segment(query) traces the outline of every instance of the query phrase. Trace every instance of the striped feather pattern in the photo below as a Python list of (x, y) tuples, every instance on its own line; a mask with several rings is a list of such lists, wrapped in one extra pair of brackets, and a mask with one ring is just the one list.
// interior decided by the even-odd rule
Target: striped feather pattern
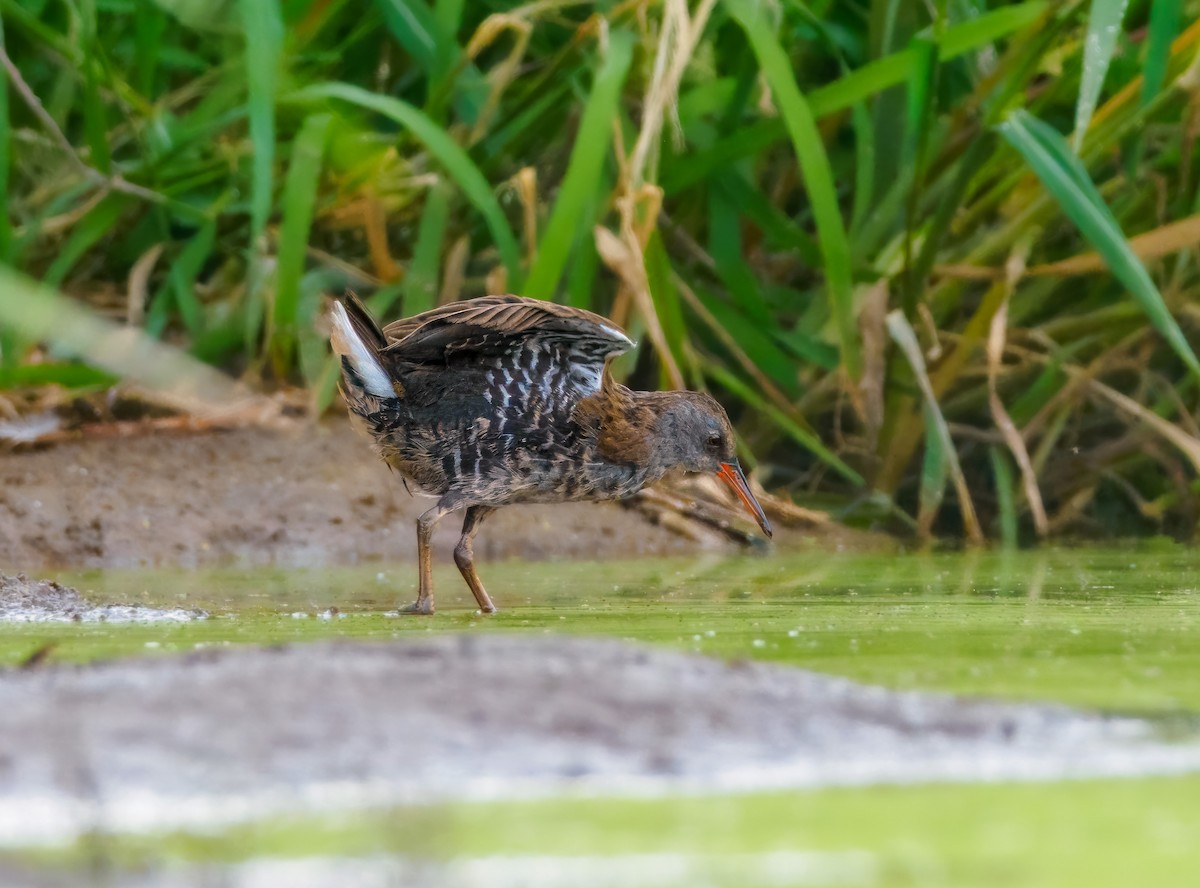
[[(429, 494), (460, 496), (464, 501), (481, 504), (621, 497), (632, 493), (645, 482), (637, 468), (607, 460), (597, 452), (598, 430), (593, 422), (580, 423), (579, 403), (602, 392), (607, 360), (633, 346), (629, 339), (606, 319), (585, 311), (515, 296), (495, 296), (450, 304), (389, 325), (381, 330), (386, 343), (374, 351), (395, 382), (397, 398), (352, 397), (362, 388), (342, 386), (353, 411), (365, 423), (384, 459)], [(364, 322), (357, 329), (371, 330)]]
[(626, 335), (605, 318), (583, 310), (518, 296), (489, 296), (458, 303), (452, 303), (388, 325), (383, 332), (389, 343), (383, 352), (396, 359), (421, 362), (440, 361), (455, 353), (497, 354), (521, 349), (527, 341), (560, 342), (602, 370), (606, 358), (628, 351), (634, 345)]

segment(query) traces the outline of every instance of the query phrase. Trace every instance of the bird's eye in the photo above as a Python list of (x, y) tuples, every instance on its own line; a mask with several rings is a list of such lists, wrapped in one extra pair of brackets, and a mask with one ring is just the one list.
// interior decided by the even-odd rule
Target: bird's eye
[(722, 436), (718, 433), (711, 433), (706, 440), (706, 445), (708, 449), (716, 451), (721, 449), (722, 443)]

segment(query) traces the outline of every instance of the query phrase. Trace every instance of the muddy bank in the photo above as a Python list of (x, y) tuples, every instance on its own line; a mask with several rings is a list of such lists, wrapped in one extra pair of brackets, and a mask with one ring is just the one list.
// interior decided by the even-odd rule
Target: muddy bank
[(1200, 768), (1200, 746), (1168, 746), (1155, 742), (1144, 722), (1087, 715), (1063, 708), (970, 701), (942, 695), (894, 692), (794, 669), (717, 660), (602, 640), (484, 635), (374, 644), (327, 643), (270, 649), (235, 649), (187, 656), (17, 670), (0, 674), (0, 706), (7, 730), (0, 732), (0, 837), (11, 844), (63, 839), (91, 830), (153, 830), (210, 825), (287, 812), (327, 812), (341, 807), (454, 798), (510, 797), (568, 790), (607, 792), (689, 791), (941, 779), (987, 780), (1174, 771)]
[[(153, 435), (68, 442), (33, 451), (0, 450), (0, 571), (11, 573), (41, 568), (233, 563), (301, 565), (415, 559), (414, 519), (433, 501), (408, 495), (399, 477), (388, 471), (344, 420), (284, 433), (255, 428), (187, 435)], [(477, 538), (475, 549), (479, 559), (666, 555), (695, 551), (701, 544), (645, 520), (636, 513), (613, 503), (511, 507), (490, 516)], [(448, 558), (462, 523), (449, 518), (437, 529), (438, 558)]]

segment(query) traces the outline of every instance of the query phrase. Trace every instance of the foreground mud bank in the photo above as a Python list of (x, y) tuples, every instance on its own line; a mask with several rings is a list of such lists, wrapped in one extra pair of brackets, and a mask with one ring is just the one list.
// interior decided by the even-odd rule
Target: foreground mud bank
[(43, 666), (0, 673), (0, 706), (7, 729), (0, 734), (0, 835), (10, 844), (64, 841), (86, 833), (197, 828), (280, 814), (450, 799), (510, 798), (568, 791), (623, 793), (711, 791), (938, 780), (1036, 779), (1092, 775), (1174, 773), (1200, 768), (1200, 746), (1162, 744), (1144, 721), (1101, 717), (1056, 706), (1004, 704), (922, 693), (896, 692), (790, 668), (719, 660), (604, 640), (481, 634), (373, 644), (324, 643), (276, 648), (245, 648), (74, 666)]

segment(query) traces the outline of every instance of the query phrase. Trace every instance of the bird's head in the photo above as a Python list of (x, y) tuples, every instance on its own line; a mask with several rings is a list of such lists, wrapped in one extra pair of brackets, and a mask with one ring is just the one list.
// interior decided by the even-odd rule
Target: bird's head
[(761, 506), (750, 489), (736, 455), (736, 443), (732, 426), (723, 408), (714, 398), (704, 393), (681, 391), (660, 394), (656, 405), (657, 420), (655, 424), (656, 456), (665, 470), (680, 468), (686, 471), (715, 474), (734, 491), (768, 537), (772, 535), (771, 526)]

